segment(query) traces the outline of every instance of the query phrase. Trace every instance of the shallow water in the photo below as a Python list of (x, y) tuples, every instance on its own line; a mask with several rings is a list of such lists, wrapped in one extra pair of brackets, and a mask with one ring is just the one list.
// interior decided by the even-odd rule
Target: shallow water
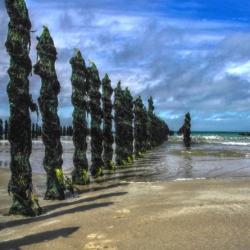
[[(214, 134), (196, 134), (192, 136), (193, 143), (192, 148), (188, 150), (183, 147), (182, 138), (178, 136), (170, 137), (169, 141), (157, 148), (149, 152), (141, 159), (136, 160), (135, 163), (127, 168), (121, 168), (111, 175), (106, 174), (99, 182), (106, 181), (122, 180), (127, 181), (142, 181), (177, 180), (199, 178), (220, 178), (243, 177), (250, 177), (250, 138), (238, 136), (237, 134), (228, 134), (224, 135)], [(31, 163), (33, 172), (44, 173), (42, 162), (44, 154), (44, 147), (41, 141), (33, 141), (33, 151), (31, 157)], [(74, 149), (73, 144), (70, 138), (63, 138), (62, 142), (64, 150), (63, 159), (64, 161), (63, 168), (65, 172), (70, 173), (73, 168), (72, 158)], [(0, 168), (9, 168), (9, 146), (8, 142), (1, 141), (0, 144)], [(88, 148), (88, 158), (90, 162), (90, 152)]]

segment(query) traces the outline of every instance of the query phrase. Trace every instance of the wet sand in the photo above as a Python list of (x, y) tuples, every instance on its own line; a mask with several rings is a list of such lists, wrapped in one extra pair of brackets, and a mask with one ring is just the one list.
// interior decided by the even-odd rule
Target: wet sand
[[(166, 182), (162, 181), (156, 182), (124, 182), (117, 180), (96, 184), (82, 188), (78, 197), (59, 202), (51, 202), (43, 201), (40, 197), (41, 205), (47, 210), (44, 215), (36, 218), (10, 217), (5, 215), (10, 202), (5, 190), (10, 173), (6, 170), (0, 170), (1, 199), (0, 210), (0, 249), (120, 249), (158, 249), (193, 250), (198, 249), (207, 250), (250, 250), (250, 179), (246, 178), (207, 180), (177, 181)], [(34, 174), (34, 183), (39, 186), (43, 184), (45, 176)]]
[[(177, 139), (174, 137), (169, 141), (147, 153), (143, 158), (136, 161), (133, 166), (133, 170), (127, 170), (131, 174), (120, 175), (121, 179), (132, 181), (161, 181), (192, 178), (190, 179), (203, 178), (220, 178), (243, 177), (250, 177), (250, 146), (234, 146), (219, 144), (212, 144), (208, 143), (194, 144), (190, 150), (185, 149), (182, 143), (175, 143), (171, 141)], [(33, 173), (46, 174), (43, 167), (44, 147), (41, 140), (33, 141), (33, 148), (30, 160)], [(63, 148), (63, 168), (64, 172), (71, 172), (73, 169), (73, 158), (74, 148), (72, 140), (69, 138), (63, 138), (62, 142)], [(9, 169), (10, 155), (10, 150), (8, 142), (0, 141), (0, 169)], [(87, 156), (90, 166), (91, 162), (90, 145), (88, 145)], [(120, 173), (119, 173), (114, 177), (117, 178)]]

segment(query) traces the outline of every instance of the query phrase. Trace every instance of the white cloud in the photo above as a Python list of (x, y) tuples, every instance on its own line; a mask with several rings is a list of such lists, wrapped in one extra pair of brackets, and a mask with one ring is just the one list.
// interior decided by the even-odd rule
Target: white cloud
[(227, 67), (226, 66), (225, 73), (235, 76), (242, 78), (240, 79), (246, 80), (250, 82), (250, 61), (246, 61), (248, 62), (240, 63), (230, 63)]

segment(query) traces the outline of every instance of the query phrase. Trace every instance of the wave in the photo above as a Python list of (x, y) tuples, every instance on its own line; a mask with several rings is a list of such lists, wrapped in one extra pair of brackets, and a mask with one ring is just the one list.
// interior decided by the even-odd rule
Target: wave
[(225, 145), (240, 146), (250, 146), (250, 142), (221, 142), (221, 144)]
[[(193, 144), (194, 143), (204, 143), (202, 142), (206, 143), (218, 141), (219, 143), (219, 141), (223, 141), (223, 137), (219, 136), (191, 136)], [(172, 136), (174, 137), (170, 137), (169, 140), (171, 142), (182, 142), (183, 138), (182, 136)]]
[(178, 178), (173, 181), (177, 182), (182, 181), (180, 182), (185, 181), (202, 180), (206, 180), (208, 178), (202, 177), (199, 177), (195, 178)]
[[(250, 139), (249, 137), (239, 136), (230, 136), (212, 135), (193, 135), (191, 136), (192, 140), (192, 143), (195, 144), (218, 144), (232, 146), (250, 146)], [(171, 136), (173, 137), (169, 137), (169, 142), (172, 143), (179, 143), (183, 141), (183, 137), (181, 136)]]

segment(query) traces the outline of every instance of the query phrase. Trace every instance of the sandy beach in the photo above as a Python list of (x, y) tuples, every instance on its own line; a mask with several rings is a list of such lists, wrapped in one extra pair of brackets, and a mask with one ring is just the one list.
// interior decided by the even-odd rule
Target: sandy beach
[[(9, 176), (8, 170), (1, 170), (0, 175), (1, 194), (0, 217), (0, 249), (103, 249), (188, 249), (250, 250), (250, 179), (243, 178), (208, 180), (141, 182), (112, 181), (91, 185), (80, 189), (78, 197), (72, 198), (59, 202), (50, 202), (40, 199), (41, 204), (47, 213), (37, 218), (10, 217), (6, 215), (10, 200), (5, 190)], [(34, 174), (34, 181), (37, 185), (42, 184), (44, 177), (39, 174)]]

